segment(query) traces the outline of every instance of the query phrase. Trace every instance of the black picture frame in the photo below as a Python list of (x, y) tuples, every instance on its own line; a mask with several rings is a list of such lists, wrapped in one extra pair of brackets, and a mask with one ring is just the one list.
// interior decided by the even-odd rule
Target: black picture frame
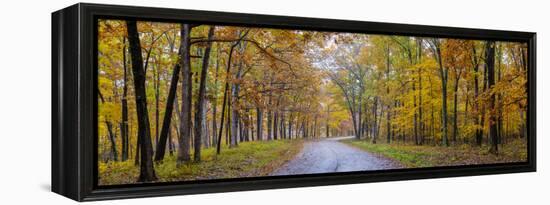
[[(536, 172), (536, 33), (417, 25), (294, 17), (205, 11), (80, 3), (52, 13), (52, 169), (52, 191), (78, 201), (83, 201), (205, 193), (328, 185), (433, 178), (526, 172)], [(230, 179), (190, 182), (125, 185), (105, 187), (97, 186), (97, 157), (96, 153), (97, 135), (97, 69), (96, 53), (97, 49), (96, 20), (101, 17), (174, 22), (197, 22), (222, 25), (231, 25), (328, 31), (420, 36), (429, 37), (474, 39), (525, 42), (528, 46), (528, 114), (527, 118), (528, 132), (528, 161), (524, 163), (493, 164), (452, 167), (438, 167), (395, 170), (283, 176)]]

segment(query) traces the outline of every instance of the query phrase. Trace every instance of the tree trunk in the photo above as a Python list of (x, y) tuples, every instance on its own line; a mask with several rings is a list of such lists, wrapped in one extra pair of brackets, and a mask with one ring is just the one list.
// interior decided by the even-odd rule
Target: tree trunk
[(325, 125), (326, 123), (326, 128), (325, 133), (326, 131), (326, 136), (327, 138), (330, 137), (330, 111), (331, 113), (330, 108), (330, 104), (327, 104), (327, 115)]
[[(501, 92), (499, 92), (496, 97), (497, 97), (497, 114), (498, 112), (497, 121), (497, 128), (498, 144), (500, 144), (504, 143), (503, 128), (503, 101), (503, 97)], [(495, 58), (497, 59), (498, 66), (496, 72), (497, 74), (496, 79), (497, 77), (496, 82), (500, 82), (502, 77), (502, 70), (501, 65), (502, 67), (502, 60), (501, 62), (502, 57), (502, 53), (501, 46), (498, 46), (497, 49), (498, 49), (495, 54)]]
[(282, 139), (287, 139), (286, 133), (287, 135), (285, 124), (285, 113), (283, 110), (281, 113), (280, 125), (281, 127), (280, 131), (281, 129), (281, 135)]
[(180, 63), (182, 67), (182, 99), (180, 125), (180, 137), (178, 140), (179, 145), (178, 150), (177, 163), (180, 164), (190, 161), (191, 122), (191, 97), (192, 81), (191, 76), (190, 53), (190, 42), (191, 26), (188, 24), (182, 24), (181, 29), (181, 48)]
[(273, 139), (272, 130), (272, 121), (273, 123), (272, 116), (272, 112), (273, 111), (269, 110), (267, 112), (267, 140), (271, 140)]
[[(391, 106), (390, 99), (387, 99), (387, 103), (386, 110), (387, 108), (386, 123), (386, 139), (387, 137), (386, 142), (389, 144), (391, 141), (391, 124), (390, 120), (391, 116), (391, 111), (390, 113)], [(386, 48), (386, 92), (388, 98), (390, 94), (389, 82), (390, 80), (390, 55), (389, 44)], [(414, 118), (415, 130), (416, 128), (416, 112)], [(413, 81), (413, 92), (414, 90), (414, 83)], [(416, 130), (415, 132), (415, 138), (416, 136)], [(415, 100), (416, 102), (416, 97)]]
[(206, 88), (206, 82), (207, 72), (209, 64), (209, 60), (212, 42), (211, 41), (213, 37), (215, 26), (210, 26), (208, 34), (208, 40), (209, 40), (205, 49), (200, 76), (200, 80), (198, 97), (196, 105), (195, 120), (195, 129), (194, 138), (195, 136), (194, 145), (194, 162), (200, 162), (201, 158), (201, 143), (204, 137), (205, 139), (204, 126), (206, 125), (205, 120), (206, 122), (205, 115), (205, 106), (206, 102), (205, 98)]
[(160, 78), (159, 65), (155, 66), (155, 72), (156, 78), (154, 82), (155, 94), (155, 143), (157, 146), (158, 148), (159, 140), (159, 110), (160, 90)]
[(136, 140), (136, 149), (135, 156), (134, 165), (136, 166), (140, 165), (140, 147), (141, 145), (139, 135), (138, 138)]
[[(170, 87), (167, 100), (166, 105), (163, 122), (161, 130), (160, 135), (155, 154), (155, 161), (159, 162), (163, 160), (165, 154), (165, 150), (166, 144), (171, 127), (171, 123), (173, 108), (175, 105), (174, 101), (176, 100), (176, 96), (177, 88), (180, 72), (181, 65), (178, 62), (174, 67), (170, 84)], [(180, 50), (181, 52), (181, 47)]]
[(274, 111), (273, 121), (272, 125), (273, 129), (273, 137), (276, 141), (278, 138), (278, 129), (279, 131), (278, 124), (279, 116), (278, 111)]
[(439, 42), (436, 41), (438, 40), (434, 40), (435, 54), (436, 59), (439, 67), (439, 75), (441, 79), (442, 99), (442, 133), (443, 143), (445, 146), (449, 146), (448, 135), (448, 120), (447, 115), (448, 117), (447, 110), (447, 82), (448, 70), (443, 67), (441, 52)]
[(455, 144), (457, 142), (458, 128), (458, 112), (457, 108), (458, 102), (458, 92), (460, 77), (460, 75), (458, 75), (455, 79), (455, 83), (453, 91), (454, 91), (454, 95), (453, 112), (453, 134), (452, 139)]
[(149, 124), (149, 119), (147, 107), (147, 103), (145, 85), (146, 76), (143, 67), (143, 62), (141, 54), (141, 49), (139, 35), (137, 29), (137, 25), (136, 21), (127, 21), (128, 36), (131, 54), (132, 68), (134, 79), (134, 85), (136, 106), (138, 121), (138, 138), (140, 139), (141, 151), (140, 176), (139, 174), (138, 182), (148, 182), (156, 180), (155, 171), (153, 166), (152, 157), (153, 152), (151, 142)]
[(490, 131), (489, 129), (490, 141), (491, 144), (489, 152), (494, 154), (498, 154), (498, 143), (497, 132), (496, 115), (492, 112), (496, 109), (495, 102), (495, 93), (491, 91), (495, 83), (495, 71), (494, 67), (495, 57), (495, 45), (494, 41), (488, 41), (486, 44), (486, 65), (488, 74), (487, 79), (488, 77), (488, 89), (490, 92), (490, 100), (489, 104), (491, 112), (490, 111), (489, 123)]
[[(230, 147), (234, 147), (238, 145), (238, 129), (239, 115), (237, 107), (234, 105), (237, 103), (238, 99), (238, 95), (240, 88), (241, 87), (237, 84), (233, 84), (232, 86), (231, 97), (231, 104), (233, 104), (233, 106), (231, 106), (231, 124)], [(239, 66), (236, 75), (236, 79), (240, 79), (240, 74), (242, 70), (241, 63), (239, 63)]]
[[(419, 126), (419, 133), (420, 143), (418, 144), (423, 144), (424, 138), (424, 129), (423, 115), (423, 111), (422, 106), (423, 108), (422, 95), (422, 67), (418, 67), (418, 85), (419, 83), (418, 94), (419, 101), (418, 108), (418, 112), (419, 122), (418, 120)], [(417, 39), (417, 63), (420, 64), (422, 63), (422, 39)]]
[(168, 143), (169, 155), (172, 156), (173, 156), (174, 148), (175, 148), (173, 143), (172, 140), (172, 132), (170, 132), (172, 131), (168, 132)]
[(482, 141), (482, 131), (483, 133), (482, 126), (480, 129), (479, 108), (479, 98), (478, 100), (479, 94), (479, 83), (478, 79), (479, 73), (478, 74), (479, 68), (478, 60), (475, 46), (476, 45), (472, 46), (473, 59), (474, 63), (473, 67), (474, 75), (474, 114), (475, 134), (475, 140), (477, 145), (481, 147)]
[(375, 124), (377, 124), (378, 114), (376, 114), (378, 109), (378, 96), (374, 97), (374, 105), (372, 107), (372, 112), (374, 119), (374, 125), (372, 127), (372, 143), (375, 144), (376, 144), (376, 139), (378, 136), (378, 126)]
[[(234, 106), (230, 106), (231, 110), (231, 137), (230, 135), (231, 140), (230, 147), (234, 147), (238, 145), (238, 125), (240, 116), (239, 115), (239, 111), (236, 105), (239, 99), (240, 85), (240, 83), (234, 83), (232, 84), (231, 95), (231, 103)], [(239, 48), (238, 52), (241, 54), (241, 58), (239, 58), (238, 66), (237, 71), (234, 78), (238, 80), (242, 79), (241, 73), (242, 75), (242, 70), (243, 64), (242, 55), (243, 55), (246, 48), (246, 43), (242, 43), (238, 42), (236, 44)]]
[(263, 139), (263, 131), (262, 127), (263, 121), (263, 113), (261, 109), (262, 108), (257, 107), (256, 109), (257, 117), (256, 124), (257, 122), (257, 137), (259, 141), (262, 141)]
[(123, 41), (123, 50), (122, 48), (123, 56), (123, 82), (124, 80), (123, 87), (123, 93), (121, 102), (122, 108), (121, 107), (122, 113), (122, 119), (120, 124), (121, 134), (122, 153), (121, 157), (121, 161), (126, 161), (128, 158), (129, 145), (128, 122), (128, 104), (127, 100), (128, 88), (127, 65), (126, 52), (126, 38), (124, 38)]
[[(220, 122), (220, 126), (218, 134), (217, 141), (216, 153), (220, 155), (221, 148), (221, 144), (222, 134), (224, 126), (224, 117), (226, 113), (227, 102), (229, 95), (228, 97), (229, 81), (229, 75), (231, 67), (231, 62), (234, 49), (238, 44), (241, 41), (238, 41), (232, 45), (229, 51), (228, 61), (227, 62), (226, 73), (227, 75), (225, 81), (224, 92)], [(226, 139), (226, 144), (228, 141), (226, 137)], [(227, 131), (226, 134), (227, 136)]]
[(292, 139), (292, 112), (290, 112), (288, 119), (288, 139)]
[(107, 121), (105, 122), (108, 129), (109, 141), (110, 139), (111, 147), (111, 154), (113, 161), (118, 161), (118, 153), (116, 147), (116, 134), (113, 130), (113, 127), (111, 122)]
[(213, 98), (211, 103), (212, 105), (212, 146), (216, 145), (216, 147), (218, 143), (217, 136), (217, 120), (216, 122), (217, 116), (218, 96), (218, 80), (219, 72), (220, 50), (220, 46), (217, 46), (216, 65), (214, 80)]

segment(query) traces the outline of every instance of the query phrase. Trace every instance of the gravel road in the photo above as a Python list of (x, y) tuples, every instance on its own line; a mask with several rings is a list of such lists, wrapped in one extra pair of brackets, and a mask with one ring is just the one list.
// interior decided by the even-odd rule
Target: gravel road
[(307, 142), (301, 152), (292, 160), (273, 172), (272, 175), (286, 175), (307, 174), (356, 171), (391, 169), (402, 168), (399, 164), (391, 160), (366, 152), (354, 147), (345, 144), (338, 141), (353, 138), (351, 137), (339, 137), (337, 138), (329, 138), (315, 141)]

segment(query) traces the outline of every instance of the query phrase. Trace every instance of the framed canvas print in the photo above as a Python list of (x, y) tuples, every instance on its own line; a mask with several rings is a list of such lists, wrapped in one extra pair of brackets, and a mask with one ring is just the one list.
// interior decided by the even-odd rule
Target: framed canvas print
[(291, 17), (173, 9), (89, 4), (80, 3), (52, 13), (52, 191), (79, 201), (324, 185), (524, 172), (536, 171), (535, 33)]

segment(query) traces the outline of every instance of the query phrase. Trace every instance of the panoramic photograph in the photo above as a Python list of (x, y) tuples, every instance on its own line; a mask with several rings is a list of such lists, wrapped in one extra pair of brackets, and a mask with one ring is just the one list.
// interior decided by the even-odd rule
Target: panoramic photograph
[(476, 165), (527, 162), (527, 119), (528, 51), (526, 43), (483, 40), (460, 39), (268, 28), (108, 19), (98, 19), (97, 24), (97, 181), (100, 186), (277, 176)]

